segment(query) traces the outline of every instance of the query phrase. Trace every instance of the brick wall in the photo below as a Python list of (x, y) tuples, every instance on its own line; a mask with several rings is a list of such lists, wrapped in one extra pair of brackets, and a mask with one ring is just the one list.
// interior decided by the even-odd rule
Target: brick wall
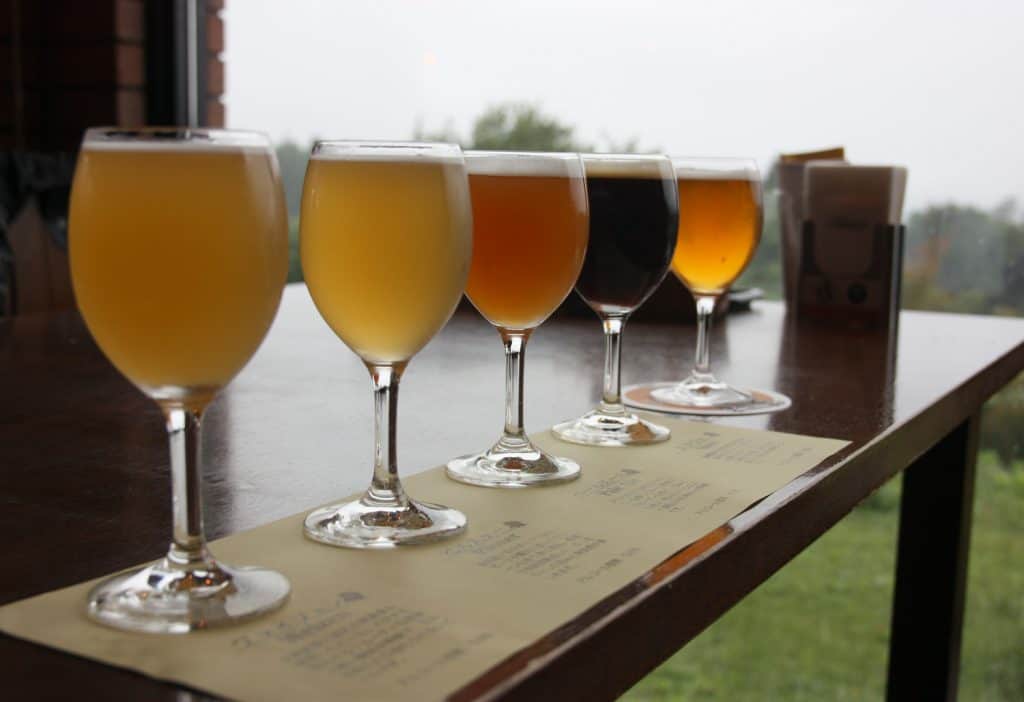
[[(37, 151), (70, 151), (76, 149), (85, 128), (96, 125), (142, 126), (146, 116), (146, 2), (170, 2), (163, 0), (0, 0), (0, 149), (16, 148)], [(206, 124), (224, 126), (224, 108), (221, 99), (224, 85), (222, 0), (205, 0), (206, 60)]]
[(224, 50), (224, 25), (221, 13), (224, 7), (224, 0), (206, 0), (206, 97), (206, 125), (223, 127), (225, 123), (225, 107), (221, 99), (224, 92), (224, 65), (221, 54)]

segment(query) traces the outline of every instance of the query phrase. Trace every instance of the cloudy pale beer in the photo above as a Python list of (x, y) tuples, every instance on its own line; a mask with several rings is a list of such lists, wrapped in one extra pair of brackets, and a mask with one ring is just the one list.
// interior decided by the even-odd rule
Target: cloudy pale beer
[(190, 404), (203, 404), (238, 372), (259, 345), (275, 315), (287, 273), (287, 224), (283, 194), (275, 162), (268, 147), (239, 144), (154, 141), (91, 142), (87, 139), (78, 158), (70, 205), (70, 260), (76, 301), (95, 340), (117, 368), (151, 396), (160, 399), (190, 398)]
[(473, 259), (466, 291), (473, 304), (495, 326), (515, 330), (532, 329), (544, 321), (566, 297), (576, 282), (586, 253), (588, 230), (586, 189), (583, 177), (548, 173), (541, 164), (536, 173), (493, 174), (475, 171), (471, 160), (466, 163), (470, 169), (474, 240)]
[(725, 291), (747, 266), (759, 243), (761, 227), (760, 188), (758, 182), (738, 174), (704, 174), (698, 171), (693, 173), (680, 172), (678, 180), (679, 204), (679, 221), (676, 247), (672, 262), (672, 272), (695, 294), (716, 294)]
[(414, 159), (364, 157), (358, 159), (313, 153), (307, 171), (302, 202), (300, 248), (305, 279), (318, 310), (337, 335), (366, 362), (388, 363), (408, 360), (426, 344), (449, 319), (462, 294), (469, 269), (472, 237), (465, 173), (461, 157), (424, 156)]

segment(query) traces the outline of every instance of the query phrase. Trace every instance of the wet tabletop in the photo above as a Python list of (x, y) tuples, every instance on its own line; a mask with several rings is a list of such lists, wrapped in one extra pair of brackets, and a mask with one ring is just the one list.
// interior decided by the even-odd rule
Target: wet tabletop
[[(75, 314), (24, 318), (0, 322), (0, 526), (10, 539), (0, 579), (0, 603), (81, 581), (161, 555), (171, 531), (168, 459), (162, 420), (157, 408), (107, 364)], [(711, 551), (733, 531), (766, 520), (796, 494), (828, 489), (824, 479), (845, 470), (863, 472), (864, 478), (837, 483), (845, 510), (979, 408), (982, 402), (1024, 368), (1024, 320), (913, 312), (903, 313), (896, 344), (882, 334), (796, 324), (787, 320), (782, 304), (762, 302), (716, 323), (712, 340), (713, 370), (734, 384), (775, 389), (793, 397), (793, 407), (776, 415), (714, 419), (734, 425), (851, 440), (851, 447), (714, 534), (697, 552)], [(362, 364), (321, 321), (303, 285), (287, 288), (277, 319), (258, 353), (205, 415), (206, 521), (210, 538), (257, 526), (366, 487), (371, 472), (372, 410), (369, 376)], [(471, 309), (462, 309), (408, 367), (399, 392), (399, 465), (404, 474), (443, 464), (450, 457), (482, 449), (496, 439), (503, 423), (504, 361), (498, 334)], [(534, 333), (526, 352), (526, 429), (534, 433), (587, 410), (599, 400), (604, 347), (597, 318), (551, 320)], [(634, 323), (624, 329), (623, 384), (682, 378), (692, 361), (695, 330), (693, 325)], [(77, 670), (79, 686), (114, 681), (150, 692), (167, 687), (0, 637), (0, 655), (24, 658), (24, 681), (54, 668)], [(694, 554), (665, 565), (672, 572), (684, 570)], [(842, 515), (825, 516), (823, 530)], [(647, 586), (662, 576), (647, 574)]]

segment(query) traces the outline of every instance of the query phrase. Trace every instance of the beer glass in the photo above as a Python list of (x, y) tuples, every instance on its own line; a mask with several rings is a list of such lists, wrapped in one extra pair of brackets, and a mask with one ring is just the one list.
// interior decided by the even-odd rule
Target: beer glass
[(282, 606), (290, 591), (287, 578), (271, 570), (228, 566), (212, 557), (203, 534), (200, 427), (204, 409), (256, 351), (275, 317), (286, 277), (288, 252), (286, 210), (276, 161), (267, 138), (256, 133), (205, 129), (87, 130), (75, 170), (70, 205), (70, 267), (77, 304), (93, 338), (114, 366), (161, 407), (169, 436), (174, 535), (166, 556), (154, 564), (111, 577), (97, 585), (88, 596), (87, 614), (95, 621), (118, 628), (157, 633), (182, 633), (244, 620)]
[(762, 199), (760, 179), (756, 163), (748, 159), (714, 159), (674, 158), (672, 162), (676, 172), (679, 198), (679, 223), (676, 247), (672, 261), (672, 271), (696, 298), (698, 328), (694, 369), (685, 380), (675, 383), (659, 383), (626, 388), (626, 402), (632, 406), (678, 413), (714, 415), (752, 414), (778, 411), (789, 406), (790, 400), (779, 393), (735, 387), (715, 377), (711, 370), (709, 354), (709, 333), (713, 312), (718, 301), (750, 262), (760, 239), (762, 220)]
[(506, 398), (505, 427), (499, 441), (486, 451), (454, 459), (447, 464), (447, 475), (455, 480), (480, 486), (517, 487), (552, 484), (577, 478), (581, 469), (573, 460), (547, 455), (530, 442), (523, 428), (524, 353), (530, 334), (557, 308), (574, 286), (584, 260), (588, 236), (588, 207), (583, 166), (578, 154), (552, 153), (469, 152), (465, 155), (472, 199), (474, 248), (466, 294), (474, 305), (497, 330), (504, 345), (506, 364)]
[(552, 430), (557, 437), (574, 443), (603, 446), (623, 446), (654, 443), (667, 440), (670, 433), (667, 428), (638, 417), (624, 407), (621, 397), (620, 374), (621, 334), (628, 318), (658, 287), (667, 273), (675, 250), (679, 211), (677, 186), (672, 164), (666, 156), (583, 155), (589, 203), (589, 243), (576, 291), (601, 320), (605, 338), (605, 357), (602, 398), (598, 407), (578, 418), (556, 425)]
[(329, 141), (315, 144), (304, 182), (300, 226), (300, 254), (307, 286), (320, 314), (335, 333), (364, 362), (372, 381), (375, 417), (375, 447), (371, 487), (358, 499), (316, 510), (307, 516), (303, 531), (308, 538), (331, 545), (358, 548), (384, 548), (432, 541), (455, 535), (465, 529), (466, 517), (455, 509), (411, 500), (399, 480), (396, 456), (397, 385), (411, 358), (444, 326), (453, 313), (465, 287), (473, 246), (469, 190), (460, 147), (446, 144)]

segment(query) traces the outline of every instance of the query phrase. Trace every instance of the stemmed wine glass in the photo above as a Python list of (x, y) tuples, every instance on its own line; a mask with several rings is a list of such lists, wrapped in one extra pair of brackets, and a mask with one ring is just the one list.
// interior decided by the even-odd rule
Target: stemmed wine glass
[(226, 566), (211, 555), (204, 536), (201, 491), (201, 418), (206, 407), (256, 351), (275, 317), (286, 277), (288, 256), (286, 210), (275, 156), (265, 135), (248, 132), (205, 129), (100, 129), (86, 131), (75, 171), (70, 206), (70, 266), (77, 303), (90, 332), (110, 362), (161, 407), (169, 434), (173, 512), (173, 539), (166, 556), (154, 564), (113, 576), (94, 587), (88, 596), (87, 615), (96, 621), (118, 628), (157, 633), (181, 633), (245, 620), (283, 605), (290, 591), (288, 579), (272, 570)]
[(304, 535), (321, 543), (356, 548), (382, 548), (432, 541), (460, 533), (466, 526), (466, 517), (456, 509), (410, 500), (399, 479), (396, 458), (397, 385), (411, 358), (444, 326), (456, 308), (466, 283), (473, 246), (469, 189), (460, 147), (446, 144), (326, 141), (315, 144), (305, 178), (301, 211), (300, 252), (306, 283), (319, 312), (338, 337), (362, 359), (372, 378), (375, 415), (374, 469), (370, 488), (358, 499), (316, 510), (305, 518)]
[(602, 398), (599, 406), (576, 419), (556, 425), (552, 432), (560, 439), (585, 445), (620, 446), (648, 444), (668, 440), (670, 429), (639, 417), (626, 409), (621, 400), (620, 374), (621, 360), (621, 335), (628, 317), (658, 288), (668, 271), (675, 248), (679, 214), (677, 186), (672, 165), (667, 157), (655, 155), (632, 155), (588, 154), (582, 156), (585, 168), (590, 212), (588, 249), (575, 290), (602, 321), (606, 348)]
[(690, 375), (681, 382), (656, 383), (626, 388), (626, 403), (632, 406), (667, 412), (710, 415), (754, 414), (779, 411), (791, 405), (788, 398), (774, 391), (739, 388), (718, 379), (711, 371), (709, 352), (709, 333), (712, 316), (717, 303), (751, 260), (760, 240), (762, 221), (762, 198), (760, 177), (754, 160), (727, 158), (673, 158), (679, 193), (679, 225), (677, 242), (671, 269), (695, 297), (698, 327), (695, 363)]
[(474, 243), (473, 258), (466, 293), (477, 309), (497, 330), (504, 345), (506, 361), (506, 406), (504, 431), (495, 445), (485, 451), (451, 460), (446, 467), (450, 478), (470, 484), (497, 487), (521, 487), (553, 484), (578, 478), (581, 468), (572, 460), (548, 455), (533, 445), (523, 429), (523, 379), (525, 346), (532, 332), (556, 309), (573, 288), (584, 260), (588, 236), (588, 207), (583, 165), (577, 153), (469, 152), (465, 154), (472, 198)]

